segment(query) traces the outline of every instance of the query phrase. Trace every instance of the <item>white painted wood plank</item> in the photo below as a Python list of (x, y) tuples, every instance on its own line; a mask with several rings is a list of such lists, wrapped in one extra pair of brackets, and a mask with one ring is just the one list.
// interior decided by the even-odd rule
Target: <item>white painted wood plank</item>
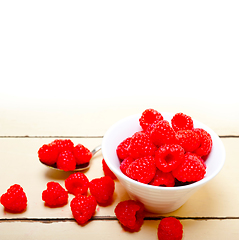
[[(23, 240), (36, 239), (34, 240), (49, 239), (56, 240), (71, 239), (73, 240), (78, 239), (102, 239), (109, 240), (113, 238), (116, 240), (126, 239), (125, 240), (137, 239), (142, 240), (147, 239), (158, 240), (157, 235), (157, 228), (161, 220), (154, 221), (152, 220), (145, 220), (139, 232), (131, 233), (124, 231), (117, 220), (104, 221), (98, 220), (100, 221), (91, 221), (83, 227), (78, 225), (76, 222), (54, 222), (50, 223), (34, 222), (0, 222), (0, 235), (1, 239), (15, 240), (16, 239)], [(239, 229), (239, 219), (232, 220), (228, 220), (180, 220), (183, 226), (183, 240), (199, 240), (204, 239), (209, 240), (226, 239), (230, 239), (234, 240), (238, 239)]]
[[(29, 202), (27, 211), (21, 214), (16, 215), (4, 212), (1, 205), (0, 218), (8, 218), (73, 218), (68, 204), (62, 208), (56, 209), (52, 209), (45, 207), (41, 197), (42, 191), (46, 189), (46, 185), (48, 181), (56, 181), (64, 186), (64, 180), (71, 174), (62, 172), (58, 172), (47, 168), (38, 161), (37, 154), (38, 148), (43, 144), (52, 141), (52, 139), (33, 138), (13, 139), (0, 139), (0, 149), (1, 163), (0, 174), (1, 178), (0, 193), (3, 194), (13, 183), (19, 183), (25, 189)], [(237, 157), (239, 154), (238, 150), (239, 139), (222, 139), (226, 149), (227, 155), (226, 162), (221, 172), (210, 182), (193, 195), (182, 207), (173, 213), (173, 215), (183, 217), (235, 217), (239, 216), (239, 209), (238, 205), (239, 197), (238, 191), (234, 190), (239, 188), (239, 178), (237, 171), (239, 163)], [(123, 200), (128, 199), (128, 195), (120, 183), (116, 181), (116, 188), (112, 205), (105, 207), (101, 207), (97, 208), (96, 216), (114, 216), (114, 209), (118, 202)], [(90, 170), (85, 172), (89, 180), (103, 176), (103, 172), (101, 163), (102, 159), (101, 151), (99, 152), (92, 161), (92, 166)], [(82, 143), (90, 149), (101, 143), (101, 139), (71, 139), (76, 143)]]

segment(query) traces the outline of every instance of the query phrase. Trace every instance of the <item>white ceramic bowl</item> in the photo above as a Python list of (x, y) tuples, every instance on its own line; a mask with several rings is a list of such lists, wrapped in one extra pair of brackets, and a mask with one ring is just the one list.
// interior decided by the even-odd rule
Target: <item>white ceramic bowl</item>
[[(120, 182), (125, 188), (130, 197), (135, 200), (138, 200), (143, 203), (145, 207), (149, 212), (158, 213), (168, 213), (174, 211), (183, 205), (189, 198), (189, 197), (205, 184), (216, 176), (222, 168), (225, 161), (225, 149), (223, 143), (214, 131), (199, 121), (193, 119), (195, 128), (203, 128), (212, 136), (213, 146), (210, 154), (206, 161), (207, 168), (205, 177), (199, 181), (189, 185), (173, 187), (161, 187), (144, 184), (131, 179), (122, 173), (120, 169), (120, 163), (116, 153), (116, 148), (123, 140), (132, 135), (137, 131), (141, 130), (139, 123), (139, 119), (141, 115), (132, 115), (119, 121), (109, 128), (103, 138), (102, 145), (102, 153), (105, 160), (110, 169), (117, 177)], [(161, 113), (166, 120), (170, 121), (174, 114), (164, 112), (166, 113)]]

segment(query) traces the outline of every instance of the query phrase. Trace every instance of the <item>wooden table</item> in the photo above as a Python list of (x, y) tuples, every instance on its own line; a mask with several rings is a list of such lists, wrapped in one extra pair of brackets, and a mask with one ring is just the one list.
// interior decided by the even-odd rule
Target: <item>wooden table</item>
[[(200, 113), (185, 105), (180, 109), (185, 113), (205, 123), (215, 130), (222, 140), (226, 150), (226, 161), (222, 170), (213, 180), (198, 191), (178, 210), (168, 214), (158, 215), (147, 213), (144, 223), (140, 231), (136, 233), (130, 233), (123, 230), (115, 216), (114, 209), (118, 202), (127, 199), (128, 195), (119, 182), (115, 180), (116, 186), (112, 205), (105, 207), (98, 206), (95, 216), (84, 226), (79, 226), (75, 221), (70, 210), (69, 203), (64, 207), (52, 209), (45, 206), (41, 198), (42, 191), (46, 188), (47, 181), (57, 181), (64, 187), (64, 180), (71, 174), (48, 169), (38, 161), (37, 152), (40, 146), (59, 138), (70, 138), (75, 144), (80, 143), (91, 149), (100, 144), (105, 131), (116, 121), (130, 114), (142, 112), (146, 106), (135, 107), (131, 106), (113, 109), (109, 106), (102, 107), (97, 110), (93, 106), (84, 108), (65, 108), (57, 109), (47, 105), (39, 107), (34, 106), (23, 108), (12, 107), (0, 109), (0, 176), (1, 180), (0, 189), (0, 194), (4, 193), (12, 184), (17, 183), (22, 186), (28, 197), (28, 206), (26, 211), (20, 214), (12, 214), (5, 211), (1, 204), (0, 209), (0, 239), (59, 239), (128, 239), (157, 239), (157, 227), (161, 219), (166, 216), (173, 216), (179, 219), (183, 225), (184, 231), (184, 239), (239, 239), (239, 196), (238, 192), (239, 186), (239, 177), (238, 173), (239, 163), (238, 159), (239, 151), (239, 129), (238, 124), (234, 124), (234, 120), (228, 118), (222, 113), (219, 119), (217, 114)], [(93, 159), (91, 168), (85, 172), (89, 180), (103, 176), (102, 164), (102, 155), (100, 151)], [(176, 107), (172, 105), (163, 107), (159, 104), (152, 106), (158, 110), (176, 112)], [(70, 194), (69, 201), (73, 198)]]

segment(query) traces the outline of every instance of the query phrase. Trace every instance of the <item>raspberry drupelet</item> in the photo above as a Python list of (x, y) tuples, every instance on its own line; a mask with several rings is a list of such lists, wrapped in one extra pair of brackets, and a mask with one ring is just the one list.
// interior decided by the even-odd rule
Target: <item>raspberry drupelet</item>
[(89, 187), (91, 195), (93, 195), (95, 198), (98, 204), (101, 205), (107, 206), (108, 205), (111, 203), (115, 188), (115, 184), (112, 178), (108, 176), (103, 176), (105, 177), (96, 178), (90, 181)]
[(116, 175), (113, 173), (106, 163), (104, 159), (102, 159), (102, 168), (105, 176), (109, 176), (110, 177), (114, 180), (117, 179)]
[(114, 211), (116, 215), (117, 218), (125, 230), (132, 232), (136, 232), (139, 231), (144, 221), (145, 214), (144, 210), (144, 206), (141, 202), (132, 200), (126, 200), (117, 204), (117, 205)]
[(183, 113), (176, 113), (171, 120), (172, 127), (175, 131), (184, 130), (192, 130), (194, 126), (194, 125), (193, 121), (191, 117)]
[(162, 120), (155, 124), (154, 127), (150, 133), (150, 138), (153, 143), (154, 144), (158, 147), (159, 147), (164, 144), (172, 144), (177, 143), (177, 139), (175, 131), (174, 131), (167, 120)]
[(58, 183), (52, 181), (47, 183), (47, 189), (42, 192), (42, 200), (45, 202), (46, 206), (53, 207), (51, 208), (60, 207), (66, 205), (68, 202), (68, 195), (67, 191)]
[(65, 186), (69, 193), (72, 194), (76, 195), (79, 194), (86, 195), (89, 187), (89, 181), (87, 177), (84, 173), (78, 172), (71, 174), (65, 181)]
[(170, 172), (176, 168), (183, 160), (184, 156), (184, 150), (180, 145), (174, 144), (166, 144), (159, 147), (155, 154), (155, 163), (158, 169), (159, 169), (164, 172)]
[(58, 157), (57, 162), (57, 168), (65, 171), (73, 171), (76, 167), (76, 162), (75, 158), (73, 154), (70, 150), (65, 150), (61, 152)]
[(131, 139), (131, 137), (129, 137), (124, 140), (117, 146), (116, 151), (117, 155), (120, 160), (121, 161), (128, 157), (129, 155), (128, 149)]
[(156, 110), (152, 109), (146, 109), (142, 114), (139, 120), (140, 125), (144, 131), (146, 131), (148, 127), (155, 123), (159, 122), (157, 121), (163, 120), (163, 116)]
[(129, 156), (130, 156), (135, 159), (140, 158), (147, 156), (153, 156), (157, 148), (156, 147), (152, 142), (148, 135), (141, 131), (140, 132), (136, 132), (131, 138), (131, 140), (128, 148)]
[(79, 194), (71, 201), (70, 206), (73, 216), (79, 225), (83, 225), (87, 223), (92, 217), (95, 213), (96, 208), (97, 204), (95, 197), (91, 195), (88, 196)]
[(200, 144), (200, 138), (198, 134), (195, 131), (191, 130), (178, 130), (176, 134), (178, 140), (178, 144), (184, 148), (185, 152), (192, 152), (199, 148)]
[(80, 165), (82, 164), (89, 163), (92, 157), (92, 154), (90, 150), (83, 145), (81, 144), (77, 144), (73, 149), (73, 151), (72, 151), (76, 161), (76, 165)]
[(24, 211), (27, 207), (27, 197), (22, 187), (18, 184), (13, 184), (15, 185), (10, 186), (6, 193), (3, 194), (0, 199), (1, 204), (4, 206), (6, 211), (13, 213), (20, 213)]
[(175, 186), (175, 179), (171, 172), (162, 172), (162, 171), (158, 169), (157, 168), (156, 173), (153, 179), (149, 184), (154, 186), (158, 186), (173, 187)]
[(161, 240), (181, 240), (183, 236), (183, 227), (180, 221), (177, 219), (173, 217), (166, 217), (161, 220), (159, 225), (158, 228), (158, 233), (157, 231), (158, 239)]
[(126, 171), (126, 175), (131, 178), (139, 182), (144, 183), (148, 183), (152, 180), (155, 175), (156, 171), (156, 167), (154, 157), (150, 156), (146, 157), (145, 157), (137, 159), (129, 165), (129, 166)]
[(174, 177), (178, 180), (182, 182), (195, 182), (200, 180), (203, 179), (205, 174), (206, 174), (206, 170), (205, 166), (200, 159), (196, 154), (190, 153), (189, 152), (184, 155), (184, 158), (182, 162), (177, 168), (172, 171)]
[(41, 162), (42, 162), (48, 165), (54, 165), (56, 163), (59, 152), (57, 147), (56, 144), (55, 144), (49, 143), (51, 144), (45, 144), (40, 147), (38, 151), (38, 156)]
[(59, 153), (66, 150), (72, 151), (74, 146), (74, 143), (69, 139), (56, 139), (51, 143), (54, 144), (57, 146)]
[(195, 132), (198, 134), (200, 140), (200, 144), (199, 147), (193, 152), (200, 156), (207, 156), (210, 152), (212, 148), (213, 143), (212, 140), (211, 136), (206, 130), (199, 128), (195, 128), (194, 131)]
[(130, 164), (135, 161), (134, 160), (132, 157), (128, 157), (126, 158), (122, 161), (120, 165), (120, 169), (122, 172), (123, 173), (126, 175), (127, 175), (126, 170), (127, 172), (127, 168), (131, 165)]

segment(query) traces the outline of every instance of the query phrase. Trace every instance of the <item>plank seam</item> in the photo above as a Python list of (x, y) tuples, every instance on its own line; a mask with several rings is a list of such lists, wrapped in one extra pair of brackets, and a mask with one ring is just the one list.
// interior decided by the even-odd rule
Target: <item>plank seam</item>
[[(73, 218), (28, 218), (13, 218), (9, 219), (0, 219), (0, 223), (7, 222), (39, 222), (49, 224), (47, 223), (66, 222), (75, 222), (75, 219)], [(239, 220), (239, 217), (187, 217), (171, 216), (181, 220), (196, 220), (200, 221), (215, 220)], [(118, 219), (116, 217), (112, 216), (105, 217), (97, 216), (99, 217), (94, 217), (89, 221), (118, 221)], [(157, 220), (161, 220), (167, 216), (159, 216), (157, 217), (145, 217), (144, 221), (145, 220), (153, 221)]]
[[(0, 136), (0, 138), (57, 138), (55, 139), (60, 138), (102, 138), (105, 137), (100, 135), (96, 136), (85, 136), (87, 135), (79, 136), (69, 136), (71, 135), (67, 136), (35, 136), (27, 135), (23, 135), (15, 136), (8, 135), (4, 136)], [(239, 135), (219, 135), (220, 138), (239, 138)]]

